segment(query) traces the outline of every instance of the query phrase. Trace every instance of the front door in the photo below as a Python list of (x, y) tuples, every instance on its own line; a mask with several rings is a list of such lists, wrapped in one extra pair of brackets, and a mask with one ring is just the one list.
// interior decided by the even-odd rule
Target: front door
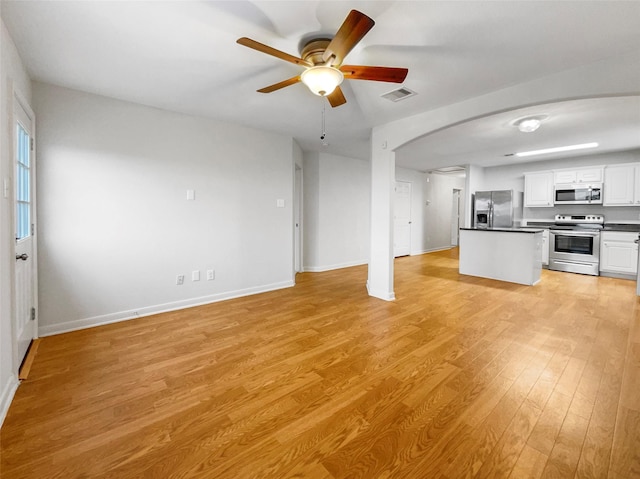
[(13, 132), (15, 169), (14, 170), (15, 237), (14, 312), (14, 331), (18, 365), (22, 363), (31, 342), (36, 336), (35, 305), (36, 292), (35, 283), (35, 255), (36, 251), (35, 238), (35, 190), (35, 160), (33, 134), (33, 112), (17, 98), (14, 98), (14, 117)]

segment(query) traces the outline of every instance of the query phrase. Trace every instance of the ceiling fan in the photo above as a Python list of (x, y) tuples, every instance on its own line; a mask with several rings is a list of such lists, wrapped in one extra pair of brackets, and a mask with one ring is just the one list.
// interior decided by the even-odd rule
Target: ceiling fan
[(376, 23), (370, 18), (357, 10), (351, 10), (333, 39), (321, 37), (312, 39), (305, 43), (301, 50), (301, 58), (286, 53), (245, 37), (238, 39), (237, 43), (245, 46), (306, 68), (301, 74), (258, 90), (261, 93), (269, 93), (302, 81), (315, 95), (326, 96), (332, 107), (337, 107), (347, 102), (340, 87), (343, 79), (383, 81), (383, 82), (402, 83), (407, 75), (408, 69), (391, 67), (348, 65), (343, 65), (344, 58), (369, 31)]

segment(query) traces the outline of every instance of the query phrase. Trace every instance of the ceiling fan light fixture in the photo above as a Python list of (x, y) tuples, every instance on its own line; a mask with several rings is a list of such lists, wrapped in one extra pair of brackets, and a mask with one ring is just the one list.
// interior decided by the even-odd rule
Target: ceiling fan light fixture
[(341, 71), (333, 67), (321, 65), (309, 68), (301, 74), (301, 80), (315, 95), (322, 96), (328, 96), (342, 83), (344, 76)]

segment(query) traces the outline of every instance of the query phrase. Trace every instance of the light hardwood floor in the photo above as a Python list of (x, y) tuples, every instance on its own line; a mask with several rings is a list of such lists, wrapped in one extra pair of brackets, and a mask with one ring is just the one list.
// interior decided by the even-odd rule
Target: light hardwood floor
[(1, 478), (396, 478), (640, 478), (640, 304), (631, 281), (543, 271), (542, 282), (533, 288), (458, 275), (456, 250), (396, 259), (396, 302), (386, 302), (366, 296), (366, 267), (299, 275), (293, 288), (42, 339), (28, 379), (20, 386), (1, 432)]

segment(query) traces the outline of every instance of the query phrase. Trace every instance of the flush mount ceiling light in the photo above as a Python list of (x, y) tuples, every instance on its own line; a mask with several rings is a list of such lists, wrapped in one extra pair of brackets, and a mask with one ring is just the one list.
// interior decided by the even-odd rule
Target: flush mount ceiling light
[(538, 129), (541, 124), (541, 121), (535, 118), (530, 118), (532, 119), (527, 119), (522, 121), (518, 126), (518, 129), (522, 132), (532, 132)]
[(511, 123), (518, 128), (522, 132), (528, 133), (536, 131), (540, 126), (542, 122), (548, 119), (548, 115), (538, 115), (534, 116), (529, 116), (517, 119)]
[(335, 89), (338, 86), (342, 83), (344, 76), (340, 70), (329, 66), (314, 66), (304, 71), (301, 75), (301, 80), (315, 95), (322, 96), (330, 95)]
[(515, 153), (515, 156), (520, 157), (526, 157), (530, 156), (546, 154), (560, 152), (564, 152), (584, 149), (595, 148), (599, 146), (598, 142), (589, 143), (573, 145), (543, 149), (524, 152)]

